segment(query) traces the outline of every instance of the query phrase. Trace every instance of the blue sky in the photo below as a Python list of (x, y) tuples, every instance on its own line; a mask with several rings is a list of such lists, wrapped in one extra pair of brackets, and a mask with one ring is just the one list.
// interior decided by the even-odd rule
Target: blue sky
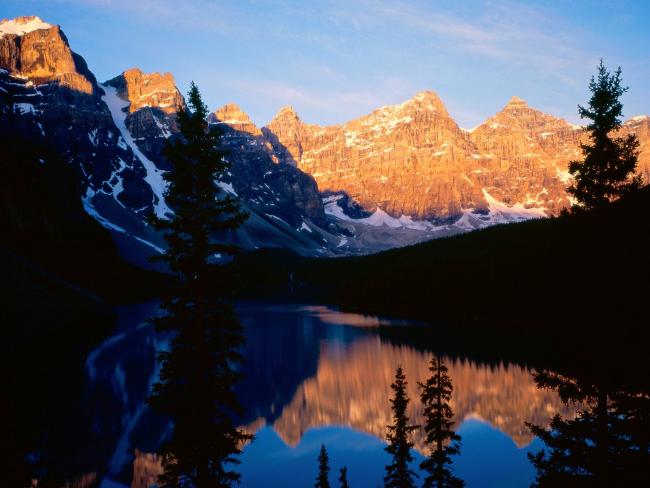
[(624, 81), (631, 87), (624, 99), (626, 116), (650, 113), (650, 0), (539, 0), (535, 1), (387, 0), (271, 1), (251, 0), (1, 0), (0, 18), (34, 14), (51, 23), (60, 24), (75, 51), (82, 54), (100, 81), (107, 79), (134, 65), (146, 71), (171, 71), (183, 93), (192, 79), (197, 82), (210, 109), (235, 101), (259, 125), (266, 124), (283, 105), (293, 105), (305, 123), (336, 124), (365, 114), (378, 106), (402, 102), (423, 89), (436, 91), (461, 127), (471, 128), (501, 109), (512, 95), (518, 95), (539, 109), (577, 123), (576, 104), (587, 102), (587, 84), (601, 56), (609, 67), (622, 66)]

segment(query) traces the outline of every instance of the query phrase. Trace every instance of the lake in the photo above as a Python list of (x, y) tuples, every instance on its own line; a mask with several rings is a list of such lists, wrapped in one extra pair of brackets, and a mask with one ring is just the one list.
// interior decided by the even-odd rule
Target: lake
[[(330, 455), (331, 481), (335, 487), (339, 468), (346, 465), (351, 487), (380, 487), (388, 457), (384, 450), (386, 427), (391, 421), (390, 388), (397, 365), (403, 366), (408, 383), (410, 422), (423, 424), (416, 382), (426, 379), (431, 352), (385, 341), (378, 332), (380, 327), (416, 326), (405, 322), (340, 312), (325, 306), (242, 303), (236, 307), (247, 336), (243, 367), (244, 380), (238, 385), (238, 395), (247, 412), (240, 425), (256, 439), (245, 447), (239, 468), (243, 487), (311, 487), (316, 476), (318, 451), (324, 443)], [(159, 370), (155, 351), (167, 347), (170, 338), (156, 332), (145, 319), (158, 310), (154, 303), (119, 308), (114, 332), (89, 354), (85, 362), (87, 389), (80, 400), (93, 422), (79, 422), (79, 429), (93, 429), (86, 479), (105, 488), (130, 486), (140, 488), (151, 486), (160, 470), (156, 449), (171, 427), (170, 421), (151, 412), (145, 400)], [(534, 470), (526, 455), (543, 447), (523, 423), (527, 421), (545, 426), (555, 412), (569, 413), (555, 392), (538, 389), (528, 368), (515, 364), (483, 364), (467, 358), (444, 357), (454, 388), (451, 405), (455, 414), (457, 432), (462, 436), (461, 455), (455, 458), (455, 473), (467, 482), (467, 486), (488, 487), (527, 486), (534, 480)], [(414, 435), (417, 464), (425, 453), (422, 433)]]

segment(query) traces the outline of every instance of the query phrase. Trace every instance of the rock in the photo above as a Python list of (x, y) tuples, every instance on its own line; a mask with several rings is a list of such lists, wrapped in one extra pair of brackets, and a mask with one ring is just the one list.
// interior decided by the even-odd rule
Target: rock
[[(343, 193), (369, 213), (380, 209), (396, 219), (404, 215), (419, 219), (447, 222), (456, 220), (469, 208), (480, 214), (486, 211), (495, 201), (522, 209), (537, 209), (537, 214), (556, 215), (571, 203), (566, 189), (572, 179), (567, 170), (569, 161), (581, 157), (579, 145), (585, 136), (581, 128), (532, 108), (520, 97), (512, 97), (504, 109), (471, 131), (463, 131), (449, 115), (439, 97), (434, 92), (426, 91), (401, 104), (381, 108), (368, 115), (343, 124), (326, 127), (304, 124), (291, 107), (284, 107), (262, 131), (279, 160), (296, 166), (315, 177), (321, 192)], [(650, 118), (636, 117), (623, 125), (622, 135), (634, 131), (642, 142), (638, 171), (650, 182), (650, 149), (647, 144)]]
[(525, 101), (514, 96), (503, 109), (471, 132), (471, 140), (476, 146), (476, 168), (472, 177), (480, 187), (484, 188), (494, 197), (510, 205), (520, 203), (532, 207), (544, 208), (549, 215), (555, 215), (570, 204), (566, 189), (569, 183), (570, 176), (567, 172), (568, 161), (580, 157), (578, 145), (581, 132), (562, 119), (551, 116), (529, 107)]
[(250, 120), (249, 116), (240, 109), (239, 106), (233, 103), (229, 103), (220, 108), (209, 116), (208, 121), (215, 126), (223, 125), (227, 126), (233, 130), (253, 136), (258, 137), (262, 135), (261, 130)]
[(342, 125), (323, 127), (303, 124), (293, 111), (283, 110), (263, 131), (273, 147), (284, 146), (289, 154), (278, 153), (278, 157), (285, 160), (289, 157), (298, 167), (314, 176), (321, 192), (344, 192), (369, 212), (379, 208), (394, 216), (408, 215), (418, 219), (453, 220), (459, 217), (462, 209), (486, 206), (480, 191), (465, 175), (469, 173), (473, 145), (466, 133), (460, 129), (447, 112), (439, 97), (434, 92), (422, 92), (403, 104), (379, 108), (368, 115)]
[(156, 73), (143, 73), (139, 68), (132, 68), (103, 84), (116, 88), (119, 96), (124, 100), (129, 102), (126, 120), (126, 126), (140, 150), (160, 168), (165, 170), (170, 169), (162, 153), (166, 139), (172, 136), (178, 132), (176, 117), (177, 112), (185, 107), (184, 99), (176, 86), (173, 76), (169, 73), (162, 74)]
[[(250, 210), (258, 211), (262, 215), (273, 215), (294, 228), (299, 227), (305, 218), (317, 225), (327, 226), (323, 206), (314, 179), (291, 165), (280, 162), (275, 156), (272, 148), (264, 138), (261, 131), (236, 104), (227, 104), (210, 115), (208, 120), (212, 129), (223, 131), (223, 139), (232, 165), (229, 173), (222, 182), (223, 188), (238, 195)], [(166, 139), (178, 136), (176, 113), (186, 106), (171, 74), (144, 73), (135, 67), (106, 82), (105, 85), (116, 89), (118, 96), (127, 104), (126, 127), (140, 150), (162, 170), (170, 169), (162, 151)]]
[[(34, 19), (28, 21), (16, 19), (0, 23), (0, 94), (0, 131), (7, 131), (9, 127), (32, 140), (35, 146), (42, 146), (55, 153), (75, 172), (78, 183), (76, 198), (81, 199), (87, 212), (106, 227), (118, 232), (146, 232), (143, 221), (154, 209), (155, 195), (146, 180), (147, 172), (141, 161), (123, 139), (103, 98), (105, 94), (82, 58), (71, 50), (61, 29)], [(5, 32), (7, 24), (23, 26), (27, 25), (39, 27), (19, 34)], [(47, 158), (43, 158), (42, 164), (47, 164)], [(51, 202), (55, 207), (60, 202)]]
[(314, 178), (294, 166), (276, 157), (273, 146), (265, 139), (262, 132), (236, 104), (227, 104), (210, 115), (209, 119), (212, 129), (223, 131), (223, 138), (231, 166), (228, 183), (232, 184), (234, 190), (247, 204), (260, 212), (278, 217), (294, 227), (301, 226), (305, 217), (320, 226), (327, 227), (323, 205)]

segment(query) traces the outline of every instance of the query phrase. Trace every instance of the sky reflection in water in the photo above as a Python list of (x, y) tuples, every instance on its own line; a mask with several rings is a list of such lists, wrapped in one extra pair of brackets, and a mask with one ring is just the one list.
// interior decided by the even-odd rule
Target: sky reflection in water
[[(390, 325), (383, 319), (339, 313), (326, 307), (268, 306), (245, 304), (237, 308), (247, 333), (243, 381), (238, 392), (247, 414), (243, 422), (246, 429), (256, 435), (256, 440), (245, 448), (240, 469), (243, 475), (242, 487), (303, 487), (313, 485), (317, 468), (316, 459), (321, 443), (326, 444), (331, 460), (331, 481), (335, 484), (340, 466), (347, 465), (351, 486), (380, 486), (388, 458), (383, 450), (386, 425), (390, 422), (390, 386), (397, 364), (404, 366), (411, 400), (409, 414), (413, 422), (422, 424), (416, 381), (426, 378), (429, 353), (380, 341), (375, 331), (377, 325)], [(525, 454), (540, 448), (522, 422), (529, 421), (544, 425), (557, 410), (567, 413), (554, 393), (537, 389), (528, 370), (517, 365), (485, 365), (466, 360), (448, 358), (446, 362), (454, 385), (452, 404), (462, 438), (461, 456), (455, 460), (456, 472), (471, 486), (526, 486), (534, 479), (534, 471)], [(93, 376), (102, 382), (94, 385), (104, 402), (111, 396), (112, 411), (122, 405), (122, 423), (107, 415), (112, 426), (119, 422), (123, 426), (103, 486), (129, 485), (135, 475), (134, 488), (145, 487), (157, 470), (156, 458), (141, 454), (134, 465), (132, 456), (136, 449), (145, 453), (151, 453), (166, 428), (165, 422), (143, 411), (147, 388), (156, 372), (152, 351), (164, 342), (139, 322), (134, 322), (130, 328), (121, 326), (119, 333), (126, 335), (118, 341), (108, 341), (92, 354)], [(424, 450), (422, 435), (416, 434), (416, 449)]]

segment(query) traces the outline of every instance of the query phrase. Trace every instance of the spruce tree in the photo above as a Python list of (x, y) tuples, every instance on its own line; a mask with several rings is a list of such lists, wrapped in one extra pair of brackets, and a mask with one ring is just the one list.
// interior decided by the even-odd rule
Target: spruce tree
[(606, 367), (605, 371), (596, 370), (580, 376), (570, 376), (547, 370), (536, 372), (533, 378), (540, 388), (556, 390), (563, 402), (572, 404), (577, 410), (577, 414), (571, 418), (565, 418), (558, 414), (553, 417), (549, 428), (527, 423), (532, 433), (544, 442), (545, 449), (528, 456), (538, 472), (534, 487), (575, 486), (647, 486), (650, 481), (648, 466), (650, 462), (650, 397), (647, 388), (647, 379), (644, 387), (621, 385), (619, 378), (609, 379)]
[(237, 464), (243, 443), (252, 438), (236, 427), (236, 415), (242, 412), (232, 388), (238, 379), (237, 367), (241, 359), (237, 350), (244, 342), (243, 331), (230, 305), (221, 299), (226, 284), (221, 268), (215, 261), (215, 254), (233, 252), (233, 247), (216, 243), (214, 238), (241, 224), (246, 216), (239, 211), (237, 202), (218, 187), (217, 182), (228, 168), (220, 143), (220, 133), (209, 130), (206, 120), (208, 113), (197, 87), (192, 83), (188, 97), (188, 108), (178, 113), (180, 136), (166, 146), (165, 153), (172, 169), (164, 175), (168, 185), (165, 195), (166, 201), (174, 213), (163, 219), (152, 217), (152, 224), (163, 233), (169, 247), (161, 257), (178, 279), (178, 287), (161, 302), (166, 315), (153, 320), (158, 329), (174, 333), (169, 350), (160, 352), (161, 368), (159, 380), (154, 386), (149, 402), (155, 410), (170, 417), (174, 429), (160, 449), (164, 471), (159, 480), (163, 486), (198, 487), (230, 487), (239, 482), (241, 475), (229, 467)]
[(385, 449), (392, 457), (391, 463), (385, 467), (384, 486), (388, 488), (415, 488), (414, 478), (418, 475), (408, 466), (414, 461), (411, 451), (414, 445), (410, 437), (412, 432), (419, 427), (415, 425), (409, 425), (409, 418), (406, 413), (409, 401), (406, 390), (407, 382), (402, 367), (397, 367), (395, 379), (391, 386), (395, 396), (391, 399), (393, 418), (393, 424), (387, 426), (388, 430), (387, 436), (388, 444)]
[(329, 459), (327, 451), (324, 444), (321, 447), (320, 452), (318, 457), (319, 469), (318, 475), (316, 479), (315, 488), (330, 488), (328, 476), (330, 470), (329, 463)]
[(454, 476), (449, 466), (452, 462), (451, 457), (460, 453), (460, 436), (453, 431), (453, 412), (449, 404), (453, 388), (447, 369), (439, 356), (431, 359), (429, 369), (431, 375), (425, 383), (419, 382), (418, 384), (421, 389), (421, 400), (424, 407), (425, 425), (424, 423), (425, 439), (431, 451), (429, 456), (420, 464), (420, 468), (428, 473), (424, 480), (423, 488), (432, 488), (463, 487), (465, 482)]
[(581, 117), (592, 121), (584, 128), (588, 134), (589, 141), (580, 145), (583, 156), (582, 161), (570, 161), (568, 170), (574, 177), (574, 184), (567, 189), (575, 197), (577, 204), (574, 209), (593, 209), (604, 205), (640, 187), (642, 183), (641, 177), (635, 173), (637, 163), (639, 142), (635, 134), (631, 134), (625, 137), (615, 137), (614, 134), (621, 128), (622, 104), (619, 99), (629, 88), (622, 86), (621, 67), (611, 74), (600, 60), (597, 77), (592, 77), (589, 86), (592, 94), (587, 108), (579, 105), (578, 110)]
[(347, 478), (347, 466), (346, 468), (345, 466), (340, 469), (340, 473), (339, 478), (340, 488), (350, 488)]

